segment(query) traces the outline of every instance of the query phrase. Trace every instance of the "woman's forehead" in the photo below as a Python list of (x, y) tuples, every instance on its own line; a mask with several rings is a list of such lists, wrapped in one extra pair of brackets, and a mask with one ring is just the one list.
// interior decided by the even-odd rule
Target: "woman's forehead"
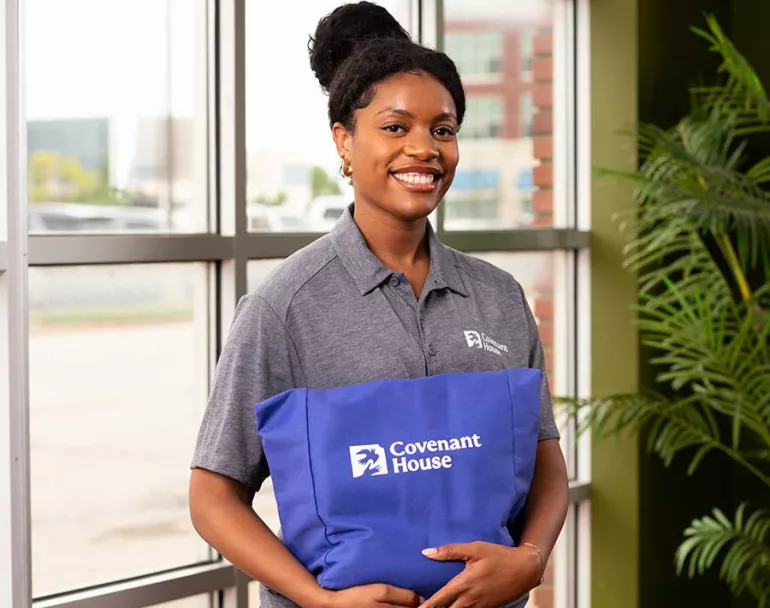
[(367, 109), (374, 114), (379, 114), (395, 111), (402, 113), (411, 114), (416, 117), (446, 115), (456, 116), (456, 110), (454, 101), (450, 93), (442, 83), (431, 75), (420, 73), (407, 73), (392, 76), (377, 85), (374, 97)]

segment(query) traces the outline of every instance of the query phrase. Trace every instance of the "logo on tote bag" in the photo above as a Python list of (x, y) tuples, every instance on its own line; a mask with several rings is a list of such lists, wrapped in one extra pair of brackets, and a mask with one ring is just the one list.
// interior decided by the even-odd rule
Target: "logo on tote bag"
[(388, 474), (387, 460), (385, 451), (383, 447), (377, 444), (350, 446), (350, 454), (353, 476), (355, 478), (366, 476), (375, 476)]
[[(445, 452), (454, 452), (460, 450), (483, 448), (479, 434), (467, 436), (454, 438), (413, 442), (395, 441), (390, 444), (388, 450), (392, 457), (392, 470), (394, 474), (452, 468), (453, 457)], [(383, 475), (389, 474), (386, 450), (379, 444), (349, 446), (353, 478)]]

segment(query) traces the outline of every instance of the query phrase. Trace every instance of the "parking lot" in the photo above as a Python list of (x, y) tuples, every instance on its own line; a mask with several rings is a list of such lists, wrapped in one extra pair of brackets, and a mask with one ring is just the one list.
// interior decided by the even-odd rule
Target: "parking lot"
[[(30, 339), (32, 518), (34, 586), (38, 596), (159, 571), (208, 559), (208, 549), (189, 524), (187, 504), (188, 465), (205, 399), (202, 385), (195, 373), (194, 348), (196, 337), (192, 323), (171, 322), (158, 324), (59, 328), (31, 328)], [(254, 504), (270, 525), (277, 529), (277, 517), (268, 484)]]

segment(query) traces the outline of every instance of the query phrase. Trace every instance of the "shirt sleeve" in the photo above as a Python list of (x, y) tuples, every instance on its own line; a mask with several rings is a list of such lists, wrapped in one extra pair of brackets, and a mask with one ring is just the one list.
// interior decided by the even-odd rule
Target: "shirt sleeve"
[(238, 304), (230, 330), (219, 360), (207, 407), (204, 413), (190, 467), (207, 469), (239, 481), (256, 492), (269, 475), (269, 469), (258, 433), (255, 409), (256, 404), (286, 390), (300, 386), (301, 366), (292, 342), (283, 323), (270, 305), (260, 296), (254, 293), (243, 297)]
[(539, 433), (539, 440), (560, 439), (560, 432), (555, 421), (549, 380), (547, 374), (545, 362), (545, 355), (535, 318), (520, 283), (519, 288), (526, 319), (529, 337), (529, 367), (540, 369), (542, 373), (541, 392), (541, 415)]

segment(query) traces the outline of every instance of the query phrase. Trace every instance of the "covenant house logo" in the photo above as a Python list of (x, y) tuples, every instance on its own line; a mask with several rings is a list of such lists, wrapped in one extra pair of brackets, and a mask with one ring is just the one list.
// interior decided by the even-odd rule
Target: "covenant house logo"
[[(349, 447), (353, 478), (388, 474), (390, 469), (394, 474), (452, 468), (453, 456), (447, 452), (462, 450), (482, 448), (480, 435), (474, 435), (455, 438), (412, 442), (396, 441), (390, 444), (387, 450), (379, 444), (358, 445)], [(388, 461), (388, 453), (390, 457), (390, 468)]]
[(501, 356), (503, 352), (508, 352), (508, 347), (494, 340), (485, 334), (472, 330), (468, 330), (464, 332), (468, 348), (477, 348), (485, 350)]

